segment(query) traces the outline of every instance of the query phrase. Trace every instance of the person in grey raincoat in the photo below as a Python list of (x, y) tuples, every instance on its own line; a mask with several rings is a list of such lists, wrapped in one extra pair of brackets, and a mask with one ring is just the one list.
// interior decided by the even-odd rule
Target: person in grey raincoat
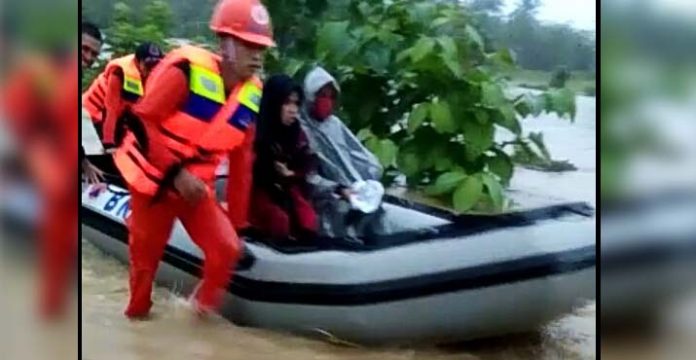
[(305, 105), (301, 113), (300, 122), (308, 138), (311, 147), (318, 157), (317, 171), (308, 175), (308, 182), (312, 185), (313, 201), (319, 217), (319, 231), (322, 235), (339, 238), (363, 238), (385, 233), (384, 209), (380, 209), (371, 214), (365, 214), (352, 210), (348, 199), (350, 195), (350, 185), (361, 180), (380, 180), (383, 169), (375, 155), (365, 148), (357, 138), (339, 118), (333, 114), (340, 87), (334, 77), (321, 67), (316, 67), (306, 75), (304, 84), (305, 98)]

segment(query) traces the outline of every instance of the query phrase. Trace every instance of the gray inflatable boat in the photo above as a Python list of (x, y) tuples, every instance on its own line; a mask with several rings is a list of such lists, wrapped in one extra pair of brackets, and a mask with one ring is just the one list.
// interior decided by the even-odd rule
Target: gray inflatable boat
[[(222, 313), (235, 324), (330, 337), (363, 344), (432, 342), (443, 343), (532, 331), (595, 298), (596, 270), (595, 218), (591, 208), (582, 203), (561, 205), (496, 216), (459, 216), (434, 208), (388, 197), (385, 204), (387, 216), (399, 231), (381, 237), (371, 246), (333, 239), (325, 239), (312, 246), (280, 246), (254, 237), (245, 237), (245, 254), (230, 283)], [(96, 191), (94, 187), (83, 186), (81, 216), (83, 236), (104, 251), (127, 262), (127, 230), (123, 222), (129, 211), (129, 194), (120, 186), (112, 183), (106, 190)], [(156, 278), (160, 283), (188, 294), (197, 282), (202, 262), (202, 252), (192, 243), (181, 224), (177, 223), (167, 247)]]
[(696, 211), (696, 191), (682, 189), (641, 197), (637, 197), (604, 206), (601, 221), (601, 317), (607, 323), (619, 323), (627, 321), (645, 320), (652, 321), (660, 318), (662, 311), (670, 309), (675, 304), (687, 297), (693, 296), (696, 290), (696, 223), (694, 215)]

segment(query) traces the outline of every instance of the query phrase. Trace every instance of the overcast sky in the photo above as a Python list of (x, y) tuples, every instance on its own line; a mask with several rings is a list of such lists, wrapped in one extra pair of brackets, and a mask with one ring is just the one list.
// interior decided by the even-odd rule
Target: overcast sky
[(692, 0), (653, 0), (651, 2), (655, 11), (664, 13), (671, 16), (678, 16), (683, 18), (696, 19), (696, 1)]
[[(567, 24), (579, 29), (588, 30), (596, 30), (596, 4), (595, 0), (541, 0), (542, 4), (537, 15), (539, 20)], [(520, 0), (505, 0), (505, 6), (504, 10), (506, 14), (515, 9)]]

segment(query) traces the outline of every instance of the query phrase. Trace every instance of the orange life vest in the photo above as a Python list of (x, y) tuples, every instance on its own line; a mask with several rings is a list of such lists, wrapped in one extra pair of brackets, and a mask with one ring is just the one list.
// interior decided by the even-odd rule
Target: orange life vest
[[(191, 46), (185, 46), (169, 53), (159, 65), (161, 71), (167, 67), (188, 64), (189, 74), (189, 95), (184, 105), (170, 117), (159, 123), (155, 136), (170, 150), (180, 158), (187, 170), (206, 182), (212, 182), (215, 178), (215, 172), (223, 155), (244, 143), (247, 129), (255, 123), (259, 108), (262, 85), (261, 81), (255, 77), (237, 85), (226, 99), (224, 85), (219, 66), (220, 57), (206, 50)], [(130, 132), (114, 155), (115, 162), (127, 183), (138, 192), (148, 195), (155, 195), (162, 184), (165, 174), (147, 161), (135, 136)]]
[(106, 91), (108, 83), (108, 78), (116, 69), (121, 69), (124, 76), (121, 96), (127, 103), (132, 104), (136, 102), (144, 93), (144, 88), (142, 82), (141, 75), (135, 63), (135, 56), (131, 54), (111, 61), (106, 65), (105, 69), (93, 82), (88, 89), (82, 96), (82, 104), (89, 114), (94, 123), (98, 124), (104, 121)]
[(66, 63), (55, 62), (56, 60), (39, 56), (30, 56), (23, 60), (21, 65), (12, 76), (5, 97), (5, 108), (8, 115), (7, 120), (16, 122), (14, 127), (18, 132), (19, 144), (30, 173), (42, 196), (53, 196), (60, 195), (73, 188), (78, 175), (77, 162), (77, 150), (75, 146), (79, 141), (77, 115), (78, 104), (74, 100), (79, 93), (77, 56), (73, 57)]

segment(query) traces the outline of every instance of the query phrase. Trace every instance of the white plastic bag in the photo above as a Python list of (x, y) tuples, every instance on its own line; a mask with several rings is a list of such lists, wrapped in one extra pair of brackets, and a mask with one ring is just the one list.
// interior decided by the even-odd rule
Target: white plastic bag
[(364, 213), (373, 213), (378, 209), (382, 201), (385, 190), (380, 182), (373, 180), (368, 180), (366, 181), (359, 181), (352, 184), (350, 188), (352, 192), (349, 200), (353, 209), (358, 210)]

